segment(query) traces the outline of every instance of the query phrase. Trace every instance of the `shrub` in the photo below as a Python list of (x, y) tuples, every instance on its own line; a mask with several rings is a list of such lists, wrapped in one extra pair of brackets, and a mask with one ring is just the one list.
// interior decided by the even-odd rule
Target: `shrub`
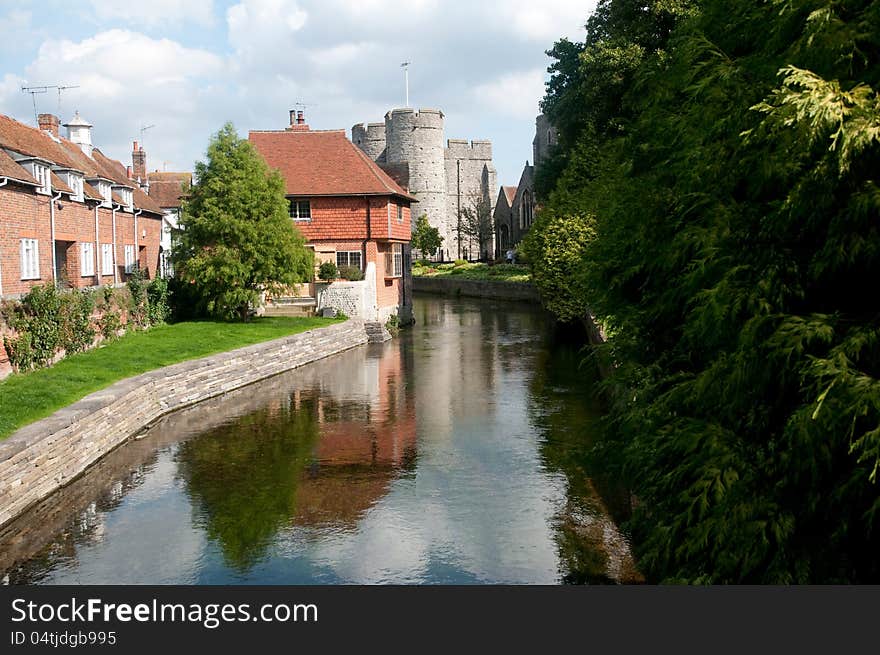
[(169, 300), (169, 288), (167, 280), (163, 278), (156, 278), (149, 283), (146, 290), (148, 307), (147, 308), (147, 317), (150, 326), (165, 323), (170, 314)]
[(467, 265), (468, 264), (467, 260), (461, 259), (456, 259), (454, 262), (453, 266), (456, 268)]
[(393, 337), (397, 337), (400, 331), (399, 318), (396, 314), (392, 314), (388, 319), (385, 324), (385, 328), (389, 333)]
[(325, 262), (320, 265), (319, 272), (319, 278), (325, 281), (330, 282), (335, 279), (337, 279), (338, 273), (338, 268), (334, 262)]
[(61, 294), (59, 342), (60, 348), (64, 350), (67, 355), (87, 350), (93, 343), (96, 333), (92, 323), (92, 315), (95, 305), (95, 293), (89, 289)]
[(141, 270), (136, 268), (129, 276), (126, 285), (130, 293), (129, 316), (129, 327), (146, 327), (148, 324), (148, 306), (147, 287), (148, 283), (145, 273)]
[(351, 281), (359, 281), (364, 279), (364, 273), (359, 266), (342, 266), (338, 268), (338, 273), (341, 278)]

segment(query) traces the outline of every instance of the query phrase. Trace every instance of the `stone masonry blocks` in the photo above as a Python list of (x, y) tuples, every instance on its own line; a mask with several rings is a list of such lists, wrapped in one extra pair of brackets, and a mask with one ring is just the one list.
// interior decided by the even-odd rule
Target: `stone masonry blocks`
[(43, 420), (22, 428), (0, 444), (0, 527), (24, 511), (74, 479), (107, 453), (141, 431), (164, 414), (360, 345), (368, 343), (362, 320), (349, 320), (342, 323), (167, 367), (118, 382), (81, 400)]

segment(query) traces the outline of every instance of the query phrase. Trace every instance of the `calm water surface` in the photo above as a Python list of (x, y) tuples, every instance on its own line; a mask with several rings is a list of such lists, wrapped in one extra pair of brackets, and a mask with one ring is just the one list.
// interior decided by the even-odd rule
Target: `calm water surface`
[(186, 584), (634, 582), (640, 580), (625, 542), (606, 509), (614, 494), (600, 494), (582, 467), (599, 411), (591, 393), (593, 371), (579, 367), (578, 347), (557, 342), (546, 315), (526, 305), (417, 297), (416, 325), (388, 344), (358, 348), (164, 418), (141, 437), (112, 453), (85, 475), (0, 532), (0, 574), (7, 583), (179, 583)]

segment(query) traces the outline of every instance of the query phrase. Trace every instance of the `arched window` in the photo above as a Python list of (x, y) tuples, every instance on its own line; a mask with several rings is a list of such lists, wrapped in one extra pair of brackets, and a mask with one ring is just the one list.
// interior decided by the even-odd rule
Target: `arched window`
[(509, 230), (507, 225), (502, 224), (499, 231), (500, 249), (505, 250), (509, 247)]

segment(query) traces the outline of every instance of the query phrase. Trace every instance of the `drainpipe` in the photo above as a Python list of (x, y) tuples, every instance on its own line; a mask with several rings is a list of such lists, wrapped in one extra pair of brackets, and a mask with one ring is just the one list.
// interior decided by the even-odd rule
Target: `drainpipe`
[(55, 238), (55, 204), (61, 197), (62, 193), (59, 191), (57, 195), (52, 197), (50, 201), (50, 225), (52, 249), (52, 259), (53, 283), (57, 286), (58, 281), (57, 268)]
[(143, 209), (138, 209), (133, 213), (134, 233), (135, 253), (137, 268), (140, 268), (139, 253), (139, 243), (140, 239), (138, 231), (138, 216), (142, 213)]
[(99, 229), (99, 216), (98, 209), (99, 203), (96, 203), (94, 208), (95, 222), (95, 253), (94, 257), (95, 261), (95, 278), (96, 286), (101, 286), (101, 277), (102, 273), (101, 268), (101, 261)]
[(117, 209), (121, 209), (122, 206), (115, 203), (111, 200), (110, 202), (112, 217), (112, 239), (113, 245), (112, 260), (113, 266), (114, 286), (118, 284), (117, 246), (116, 225), (116, 215)]
[[(2, 276), (2, 263), (0, 263), (0, 296), (1, 298), (3, 293)], [(0, 183), (0, 188), (1, 188), (7, 185), (9, 181), (9, 177), (5, 177), (2, 179), (2, 183)], [(2, 262), (2, 258), (0, 258), (0, 262)]]

